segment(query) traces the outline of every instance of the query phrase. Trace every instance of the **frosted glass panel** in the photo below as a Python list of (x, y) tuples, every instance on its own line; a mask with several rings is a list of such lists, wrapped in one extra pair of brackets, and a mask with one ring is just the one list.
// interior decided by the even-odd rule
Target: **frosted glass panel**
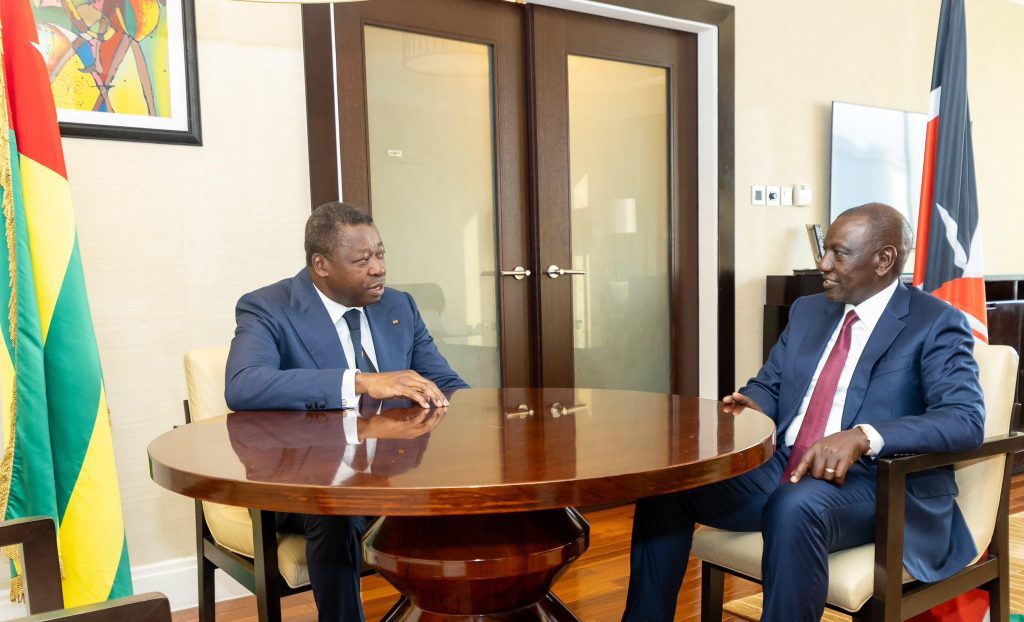
[(670, 391), (670, 371), (667, 100), (667, 69), (578, 56), (568, 56), (572, 268), (586, 270), (586, 276), (572, 276), (575, 374), (576, 386), (653, 391)]
[(388, 284), (412, 294), (435, 341), (454, 369), (472, 386), (500, 386), (497, 301), (495, 212), (492, 138), (490, 50), (488, 46), (376, 27), (365, 27), (365, 35), (371, 186), (373, 214), (387, 249)]

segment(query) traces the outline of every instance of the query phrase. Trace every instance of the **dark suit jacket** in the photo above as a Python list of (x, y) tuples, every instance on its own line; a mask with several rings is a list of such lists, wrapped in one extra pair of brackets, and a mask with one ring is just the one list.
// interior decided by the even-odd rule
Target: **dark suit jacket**
[[(874, 329), (857, 364), (847, 394), (842, 419), (842, 430), (864, 422), (873, 426), (885, 441), (880, 457), (906, 453), (968, 451), (981, 445), (984, 428), (984, 403), (973, 353), (973, 336), (962, 314), (946, 303), (917, 289), (900, 283)], [(776, 423), (781, 437), (796, 415), (831, 334), (843, 317), (844, 304), (829, 301), (823, 293), (798, 299), (791, 309), (790, 321), (761, 371), (740, 392), (757, 402)], [(937, 581), (963, 568), (977, 553), (954, 498), (957, 490), (952, 469), (939, 469), (909, 477), (906, 501), (905, 565), (916, 578), (926, 581)], [(864, 457), (863, 464), (874, 470), (874, 461)]]
[[(347, 362), (336, 330), (304, 267), (296, 276), (244, 295), (236, 306), (236, 329), (227, 361), (225, 399), (232, 410), (278, 409), (309, 410), (341, 408), (341, 381)], [(379, 371), (414, 370), (435, 383), (443, 392), (469, 387), (452, 369), (437, 349), (411, 297), (407, 294), (387, 288), (380, 302), (364, 308), (370, 326)]]

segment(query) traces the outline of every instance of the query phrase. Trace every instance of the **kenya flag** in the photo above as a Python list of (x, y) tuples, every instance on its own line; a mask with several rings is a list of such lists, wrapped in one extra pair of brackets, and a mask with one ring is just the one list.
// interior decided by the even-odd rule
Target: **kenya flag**
[[(926, 141), (913, 283), (958, 308), (964, 313), (977, 339), (988, 342), (981, 242), (966, 75), (966, 33), (964, 0), (942, 0), (934, 63)], [(982, 590), (973, 590), (912, 619), (912, 622), (980, 622), (989, 620), (988, 593)]]
[(925, 152), (913, 283), (964, 311), (977, 339), (987, 342), (988, 336), (986, 316), (981, 241), (966, 76), (966, 37), (964, 0), (944, 0), (942, 4), (933, 71)]

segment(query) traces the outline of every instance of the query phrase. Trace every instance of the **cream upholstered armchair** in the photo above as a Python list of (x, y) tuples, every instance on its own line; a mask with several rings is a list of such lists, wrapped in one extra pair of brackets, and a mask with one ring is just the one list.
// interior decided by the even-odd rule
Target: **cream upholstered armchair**
[[(1009, 591), (1008, 497), (1013, 453), (1024, 447), (1024, 436), (1009, 432), (1013, 413), (1021, 406), (1013, 404), (1018, 356), (1012, 348), (978, 343), (975, 348), (986, 406), (985, 443), (978, 451), (959, 454), (927, 454), (879, 460), (875, 542), (885, 545), (868, 544), (830, 554), (827, 606), (852, 614), (855, 620), (903, 621), (972, 588), (982, 587), (990, 593), (992, 620), (1007, 620)], [(903, 568), (904, 489), (906, 474), (955, 463), (959, 493), (957, 500), (980, 554), (973, 564), (945, 581), (929, 584), (917, 582)], [(722, 620), (724, 572), (760, 582), (763, 541), (760, 532), (732, 532), (703, 526), (696, 531), (692, 553), (702, 561), (701, 622)]]
[[(215, 615), (214, 570), (219, 567), (257, 596), (258, 618), (261, 622), (279, 622), (281, 618), (280, 597), (310, 589), (304, 537), (298, 534), (277, 533), (274, 513), (196, 500), (196, 538), (199, 569), (199, 618), (201, 622), (213, 622)], [(225, 401), (225, 371), (228, 352), (227, 346), (194, 350), (185, 354), (184, 363), (188, 397), (185, 403), (186, 421), (193, 422), (230, 413)]]

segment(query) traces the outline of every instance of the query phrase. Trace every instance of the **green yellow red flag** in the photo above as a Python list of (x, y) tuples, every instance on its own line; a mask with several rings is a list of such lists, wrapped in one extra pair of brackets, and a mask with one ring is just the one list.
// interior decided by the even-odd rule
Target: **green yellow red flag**
[[(0, 298), (7, 313), (0, 313), (5, 350), (0, 356), (0, 408), (3, 418), (3, 451), (0, 455), (0, 514), (5, 519), (42, 515), (51, 516), (57, 524), (66, 607), (89, 604), (132, 594), (130, 570), (102, 371), (87, 298), (69, 188), (53, 100), (43, 57), (37, 47), (36, 28), (29, 0), (0, 0), (0, 37), (3, 55), (0, 76), (0, 179), (6, 247), (0, 253), (0, 268), (5, 268), (7, 279), (0, 275)], [(11, 595), (21, 587), (16, 579)]]

